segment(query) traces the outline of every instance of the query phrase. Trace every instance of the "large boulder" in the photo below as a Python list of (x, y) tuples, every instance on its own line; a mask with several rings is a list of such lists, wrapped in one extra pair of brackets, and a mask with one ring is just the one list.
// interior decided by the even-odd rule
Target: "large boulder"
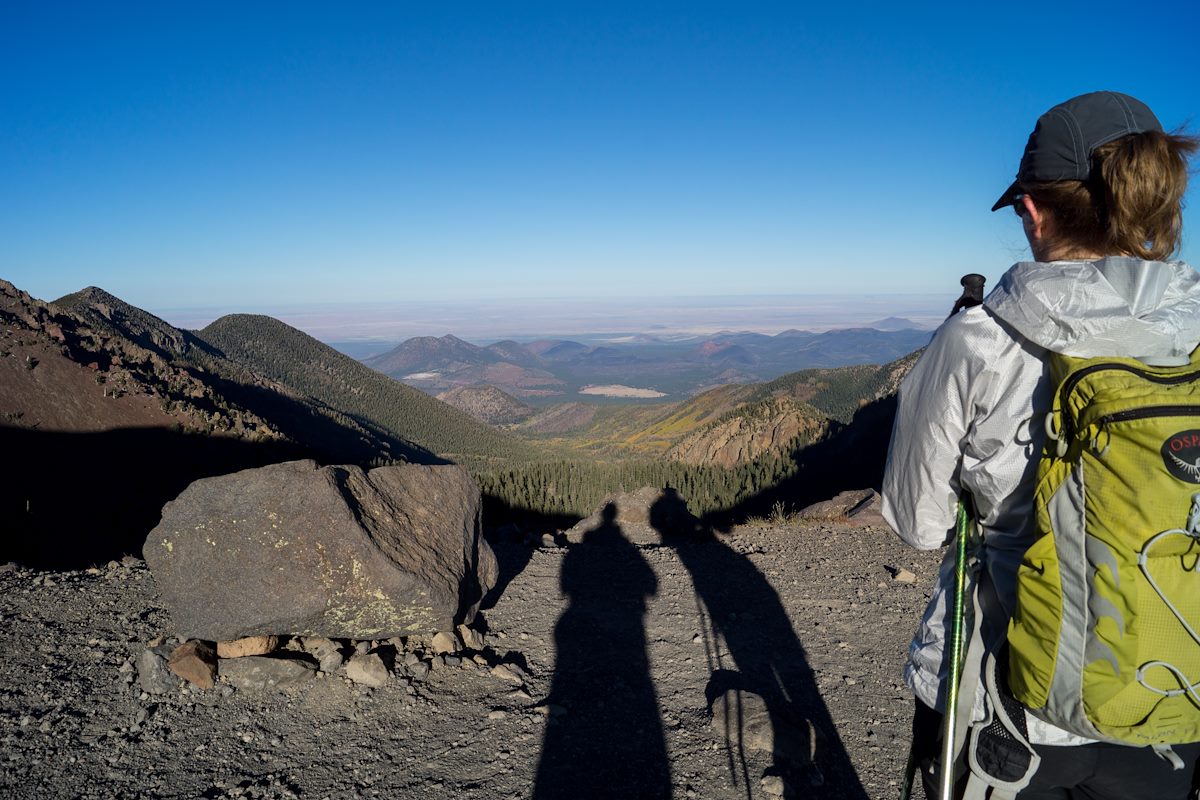
[(495, 557), (480, 531), (480, 491), (465, 471), (456, 466), (396, 465), (364, 471), (354, 466), (318, 467), (314, 461), (295, 461), (196, 481), (164, 507), (161, 522), (148, 536), (143, 553), (181, 637), (223, 642), (256, 635), (284, 634), (355, 639), (376, 639), (454, 629), (455, 624), (472, 619), (484, 594), (494, 585), (498, 573)]

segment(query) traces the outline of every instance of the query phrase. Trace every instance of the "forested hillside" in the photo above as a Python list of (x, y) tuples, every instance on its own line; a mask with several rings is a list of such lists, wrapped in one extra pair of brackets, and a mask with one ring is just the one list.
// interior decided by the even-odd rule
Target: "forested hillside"
[(832, 421), (817, 442), (801, 435), (784, 447), (772, 449), (751, 460), (730, 467), (688, 464), (673, 460), (636, 458), (602, 461), (564, 460), (474, 471), (477, 482), (492, 502), (490, 518), (496, 523), (507, 516), (519, 519), (543, 515), (584, 516), (594, 510), (608, 494), (647, 485), (676, 488), (695, 514), (706, 515), (716, 521), (739, 521), (751, 516), (792, 511), (845, 490), (877, 486), (881, 478), (894, 411), (894, 397), (885, 397), (862, 406), (848, 425)]
[(677, 488), (695, 513), (732, 516), (767, 512), (774, 506), (790, 508), (827, 497), (843, 489), (873, 486), (879, 481), (891, 426), (895, 390), (920, 353), (913, 353), (888, 364), (800, 371), (767, 383), (718, 387), (680, 404), (599, 408), (581, 429), (540, 439), (574, 458), (480, 472), (477, 477), (485, 492), (517, 509), (550, 514), (585, 515), (609, 493), (648, 484)]
[(501, 501), (517, 512), (582, 517), (595, 510), (607, 495), (644, 486), (671, 487), (677, 489), (693, 513), (706, 514), (730, 509), (793, 473), (795, 465), (781, 453), (732, 468), (691, 465), (676, 461), (635, 459), (609, 462), (577, 461), (558, 461), (476, 471), (475, 477), (485, 495)]
[(746, 399), (748, 404), (785, 394), (806, 402), (840, 422), (849, 422), (859, 408), (871, 401), (894, 393), (922, 351), (918, 350), (884, 365), (857, 365), (838, 368), (801, 370), (755, 386)]
[[(769, 450), (787, 450), (795, 444), (793, 437), (804, 435), (809, 442), (821, 437), (832, 422), (848, 424), (858, 410), (869, 403), (894, 393), (918, 356), (919, 350), (887, 364), (801, 370), (764, 383), (722, 385), (679, 403), (591, 406), (583, 414), (578, 403), (547, 409), (513, 429), (539, 445), (564, 454), (586, 454), (604, 459), (666, 457), (697, 463), (731, 463), (747, 461)], [(559, 424), (566, 409), (573, 411), (565, 423)], [(732, 442), (733, 453), (723, 446), (723, 442)]]
[(531, 459), (534, 452), (529, 445), (477, 421), (457, 409), (383, 375), (290, 326), (267, 316), (239, 314), (220, 318), (195, 334), (200, 340), (236, 362), (298, 394), (305, 395), (339, 410), (366, 425), (379, 427), (440, 456), (456, 461), (476, 459), (484, 462)]

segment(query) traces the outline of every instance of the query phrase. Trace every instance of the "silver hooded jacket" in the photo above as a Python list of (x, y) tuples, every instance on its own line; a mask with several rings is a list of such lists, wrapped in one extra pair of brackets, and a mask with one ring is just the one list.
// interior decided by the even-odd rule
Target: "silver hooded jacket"
[[(1021, 262), (1011, 268), (981, 306), (962, 312), (942, 325), (902, 385), (884, 479), (882, 504), (884, 517), (904, 542), (921, 549), (939, 548), (952, 539), (958, 495), (965, 490), (972, 494), (984, 535), (984, 560), (994, 592), (983, 595), (985, 625), (993, 637), (1004, 630), (1013, 608), (1016, 574), (1022, 555), (1033, 540), (1032, 499), (1036, 468), (1044, 438), (1042, 424), (1051, 404), (1045, 356), (1047, 350), (1078, 356), (1131, 356), (1156, 364), (1182, 364), (1200, 341), (1200, 274), (1182, 262), (1153, 262), (1124, 257), (1110, 257), (1095, 261)], [(949, 551), (940, 572), (938, 585), (911, 645), (904, 678), (918, 698), (928, 706), (941, 709), (947, 600), (954, 555)], [(1076, 744), (1088, 741), (1029, 716), (1030, 738), (1036, 744)], [(977, 698), (976, 717), (982, 718), (982, 695)]]

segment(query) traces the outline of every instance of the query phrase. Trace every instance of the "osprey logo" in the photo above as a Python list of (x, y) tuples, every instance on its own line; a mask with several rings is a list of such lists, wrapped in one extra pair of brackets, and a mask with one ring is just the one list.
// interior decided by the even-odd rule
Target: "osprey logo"
[(1164, 442), (1161, 451), (1165, 466), (1172, 475), (1186, 482), (1200, 484), (1200, 430), (1188, 430), (1174, 434)]

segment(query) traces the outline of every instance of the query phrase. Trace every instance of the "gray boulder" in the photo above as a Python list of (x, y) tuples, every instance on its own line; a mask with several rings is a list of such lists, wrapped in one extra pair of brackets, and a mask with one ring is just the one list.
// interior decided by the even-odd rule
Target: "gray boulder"
[(308, 682), (316, 677), (316, 667), (307, 661), (297, 658), (288, 658), (264, 656), (247, 656), (234, 659), (222, 660), (219, 667), (221, 677), (236, 688), (244, 690), (257, 690), (294, 687)]
[(389, 676), (387, 668), (379, 655), (374, 653), (356, 654), (347, 663), (345, 668), (346, 676), (355, 683), (373, 687), (381, 687), (386, 684)]
[(321, 672), (332, 673), (340, 669), (345, 661), (345, 656), (340, 645), (336, 642), (323, 637), (305, 637), (303, 641), (303, 651), (317, 659)]
[(803, 719), (786, 719), (782, 714), (772, 715), (762, 697), (747, 691), (731, 689), (713, 701), (711, 728), (736, 748), (765, 751), (799, 766), (808, 762), (816, 748), (818, 734), (811, 722)]
[(182, 637), (226, 642), (248, 636), (282, 634), (352, 639), (376, 639), (453, 629), (456, 623), (471, 621), (484, 594), (494, 585), (497, 574), (496, 558), (480, 533), (480, 492), (469, 476), (458, 466), (396, 465), (365, 471), (353, 466), (319, 467), (312, 461), (294, 461), (196, 481), (164, 507), (161, 522), (149, 535), (143, 551), (163, 601)]
[(137, 672), (139, 686), (149, 694), (164, 694), (176, 692), (182, 684), (182, 680), (169, 669), (167, 660), (164, 656), (152, 649), (147, 649), (140, 653), (137, 660)]

